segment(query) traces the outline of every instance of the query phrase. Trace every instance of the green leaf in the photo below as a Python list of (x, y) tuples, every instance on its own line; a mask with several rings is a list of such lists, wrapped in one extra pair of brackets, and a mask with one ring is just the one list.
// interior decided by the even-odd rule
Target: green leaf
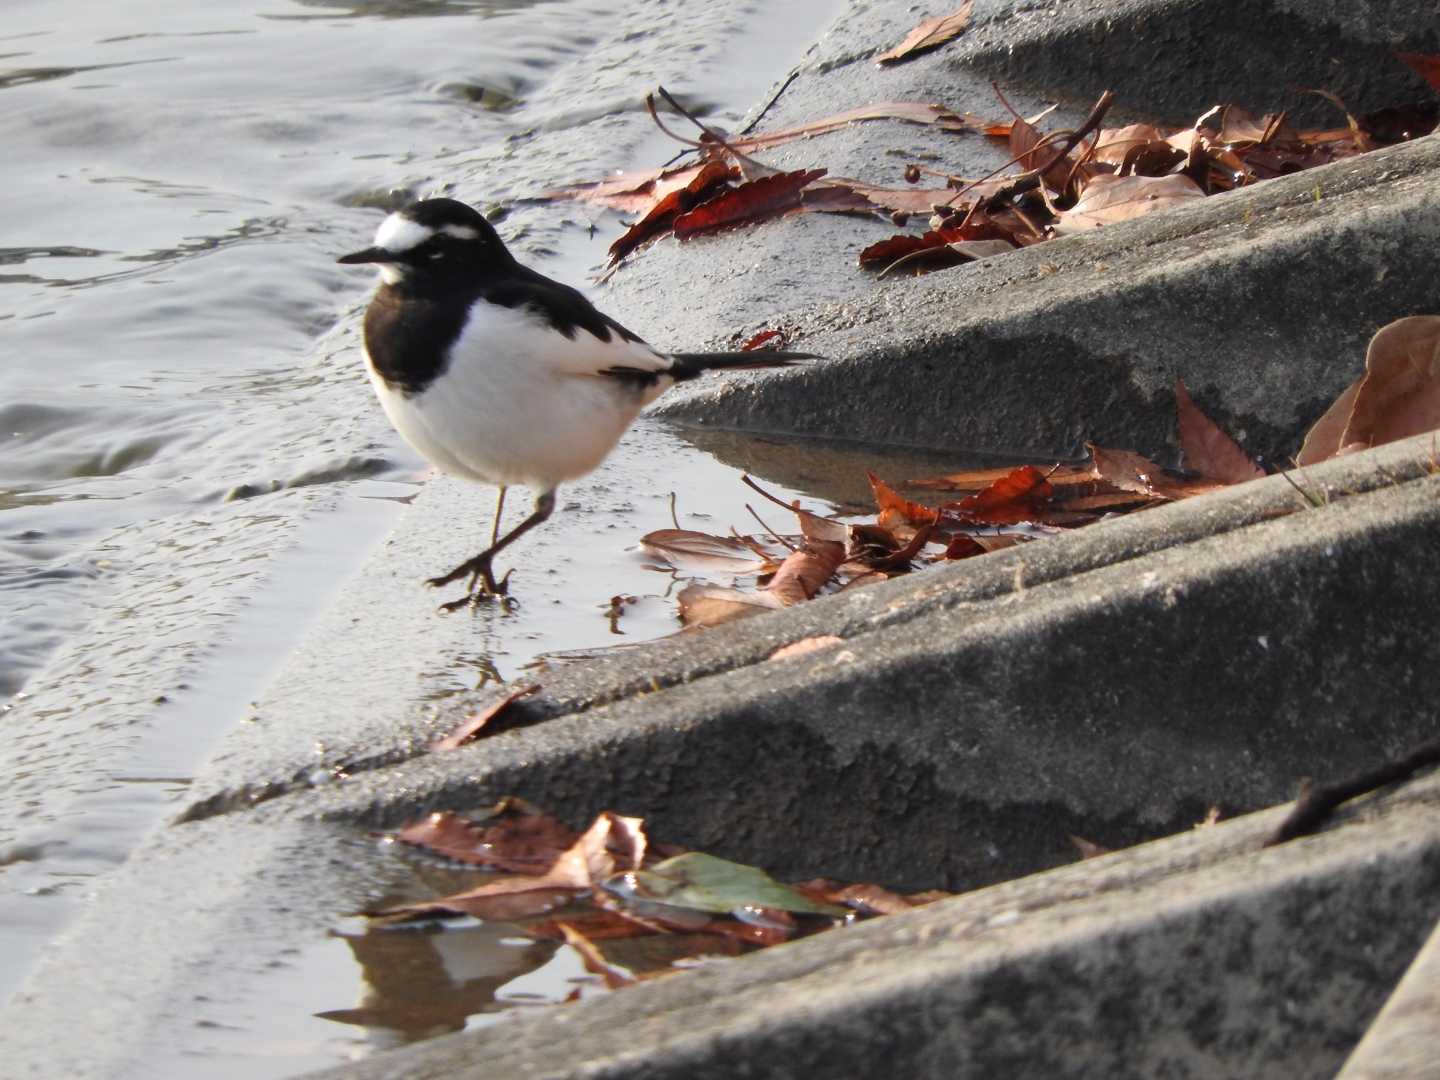
[(614, 875), (602, 884), (606, 890), (627, 899), (717, 913), (728, 913), (749, 907), (774, 908), (796, 913), (818, 914), (843, 917), (849, 913), (846, 908), (814, 901), (776, 881), (760, 869), (697, 852), (690, 852), (666, 860), (649, 869)]

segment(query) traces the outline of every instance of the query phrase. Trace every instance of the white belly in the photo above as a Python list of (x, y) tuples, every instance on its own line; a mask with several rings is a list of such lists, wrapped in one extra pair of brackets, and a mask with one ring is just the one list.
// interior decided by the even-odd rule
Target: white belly
[(639, 366), (637, 349), (643, 349), (649, 366), (665, 362), (648, 349), (619, 341), (601, 342), (581, 330), (573, 342), (552, 331), (529, 311), (484, 307), (471, 316), (447, 370), (419, 394), (407, 396), (386, 386), (366, 359), (371, 381), (390, 421), (411, 446), (445, 472), (476, 481), (505, 486), (522, 484), (536, 490), (546, 490), (590, 472), (602, 462), (643, 406), (671, 383), (664, 377), (656, 387), (643, 389), (593, 372), (609, 366)]

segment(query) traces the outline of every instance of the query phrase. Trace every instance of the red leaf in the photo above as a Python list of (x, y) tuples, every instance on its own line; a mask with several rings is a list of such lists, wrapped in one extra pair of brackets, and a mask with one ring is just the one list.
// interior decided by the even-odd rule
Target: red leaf
[(946, 507), (971, 520), (992, 523), (1011, 523), (1033, 519), (1054, 492), (1043, 472), (1033, 466), (1025, 465), (1015, 469), (983, 490)]
[(807, 169), (767, 176), (745, 183), (718, 196), (677, 217), (672, 225), (676, 237), (684, 238), (702, 231), (778, 215), (799, 206), (801, 189), (826, 173), (826, 169)]
[(652, 206), (648, 213), (610, 246), (609, 253), (612, 264), (618, 262), (640, 245), (671, 229), (678, 218), (710, 194), (717, 187), (727, 182), (731, 175), (730, 166), (717, 161), (709, 161), (684, 186), (672, 190)]
[(1236, 484), (1263, 477), (1264, 473), (1224, 431), (1198, 408), (1188, 393), (1182, 379), (1177, 378), (1175, 390), (1180, 440), (1184, 462), (1187, 468), (1207, 478), (1227, 484)]
[(866, 472), (876, 500), (879, 512), (877, 523), (889, 529), (898, 520), (903, 523), (918, 526), (938, 524), (940, 518), (940, 511), (906, 499), (883, 482), (874, 473)]
[(1432, 89), (1440, 93), (1440, 55), (1425, 54), (1409, 52), (1396, 53), (1396, 57), (1429, 84)]
[(741, 346), (741, 351), (753, 351), (775, 339), (779, 339), (772, 348), (782, 348), (786, 345), (784, 331), (771, 329), (758, 333)]

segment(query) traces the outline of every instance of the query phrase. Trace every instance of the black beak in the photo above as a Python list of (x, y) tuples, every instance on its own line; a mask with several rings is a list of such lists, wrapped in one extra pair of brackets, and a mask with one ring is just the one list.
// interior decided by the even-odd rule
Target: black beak
[(372, 247), (337, 258), (337, 263), (348, 264), (383, 263), (396, 261), (397, 257), (391, 252), (379, 247)]

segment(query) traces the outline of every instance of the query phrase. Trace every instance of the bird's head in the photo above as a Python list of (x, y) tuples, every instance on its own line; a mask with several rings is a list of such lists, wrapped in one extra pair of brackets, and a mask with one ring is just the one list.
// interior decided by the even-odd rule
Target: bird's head
[(337, 259), (342, 264), (376, 263), (383, 280), (389, 285), (429, 283), (442, 284), (450, 280), (468, 280), (485, 271), (514, 262), (492, 225), (478, 212), (464, 203), (446, 198), (425, 199), (389, 215), (377, 229), (373, 246)]

